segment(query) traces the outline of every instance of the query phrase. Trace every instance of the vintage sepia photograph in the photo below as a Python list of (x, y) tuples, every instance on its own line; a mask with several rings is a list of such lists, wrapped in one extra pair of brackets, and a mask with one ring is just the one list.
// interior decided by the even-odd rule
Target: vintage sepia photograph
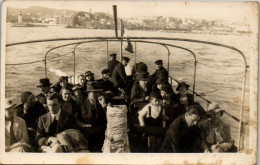
[(0, 164), (44, 163), (77, 164), (221, 164), (256, 164), (257, 155), (258, 52), (259, 4), (255, 1), (250, 2), (160, 1), (93, 1), (89, 0), (73, 1), (7, 0), (2, 2), (1, 41), (1, 126)]

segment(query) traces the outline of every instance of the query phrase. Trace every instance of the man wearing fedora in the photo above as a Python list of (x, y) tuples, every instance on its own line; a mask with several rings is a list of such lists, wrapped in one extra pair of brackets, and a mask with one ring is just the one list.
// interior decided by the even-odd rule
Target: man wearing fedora
[(159, 60), (155, 61), (155, 63), (157, 68), (155, 72), (150, 76), (154, 77), (157, 81), (158, 78), (163, 78), (167, 80), (168, 80), (168, 72), (163, 66), (163, 62), (162, 60)]
[(109, 58), (108, 65), (108, 69), (110, 74), (112, 75), (114, 67), (120, 62), (116, 60), (116, 58), (117, 54), (113, 53), (112, 55), (111, 53)]
[(211, 152), (215, 153), (224, 152), (236, 152), (236, 147), (234, 146), (234, 142), (231, 138), (230, 126), (222, 120), (221, 121), (221, 117), (225, 111), (226, 110), (221, 109), (218, 103), (211, 103), (209, 106), (207, 116), (210, 118), (199, 123), (199, 126), (202, 131), (202, 138), (203, 136), (202, 146), (204, 150), (204, 152)]
[(43, 105), (46, 109), (47, 110), (48, 110), (47, 105), (46, 99), (47, 95), (48, 95), (52, 92), (50, 92), (50, 85), (51, 87), (52, 83), (51, 84), (48, 78), (44, 78), (39, 80), (39, 85), (36, 86), (41, 89), (41, 93), (36, 96), (36, 100)]
[(89, 143), (89, 150), (95, 152), (101, 152), (101, 149), (104, 141), (106, 125), (107, 121), (106, 120), (106, 114), (99, 102), (98, 97), (103, 91), (99, 86), (97, 81), (90, 81), (92, 82), (87, 82), (87, 90), (88, 96), (84, 103), (78, 116), (79, 121), (77, 121), (81, 131), (84, 135), (88, 137)]
[(128, 57), (122, 57), (122, 63), (119, 63), (115, 66), (113, 70), (111, 79), (115, 87), (116, 88), (118, 88), (123, 94), (125, 91), (126, 86), (127, 88), (127, 78), (125, 70), (125, 68), (128, 64), (130, 60)]
[(14, 114), (15, 110), (15, 105), (11, 99), (6, 99), (5, 102), (5, 151), (8, 152), (28, 152), (33, 150), (29, 144), (29, 139), (28, 137), (26, 124), (24, 120)]

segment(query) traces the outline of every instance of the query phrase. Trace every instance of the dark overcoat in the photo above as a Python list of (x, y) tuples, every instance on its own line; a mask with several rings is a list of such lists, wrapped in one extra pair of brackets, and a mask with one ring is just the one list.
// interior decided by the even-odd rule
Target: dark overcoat
[(124, 88), (127, 82), (126, 83), (126, 79), (127, 75), (126, 77), (125, 69), (122, 63), (118, 63), (115, 67), (112, 73), (112, 75), (111, 79), (114, 85), (114, 87), (117, 87)]
[(115, 68), (115, 66), (120, 62), (115, 59), (113, 59), (109, 61), (108, 64), (109, 73), (112, 74), (113, 73), (113, 69)]

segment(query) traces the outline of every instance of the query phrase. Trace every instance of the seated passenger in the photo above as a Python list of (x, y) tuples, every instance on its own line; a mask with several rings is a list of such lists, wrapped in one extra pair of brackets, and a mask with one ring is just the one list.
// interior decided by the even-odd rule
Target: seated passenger
[(72, 91), (67, 87), (63, 88), (61, 90), (62, 99), (61, 102), (61, 108), (62, 110), (67, 112), (73, 114), (76, 119), (77, 117), (77, 116), (80, 111), (80, 106), (78, 106), (76, 102), (72, 99)]
[(186, 111), (182, 109), (178, 103), (178, 102), (175, 101), (174, 97), (174, 93), (172, 87), (168, 85), (162, 85), (161, 90), (161, 95), (163, 99), (162, 100), (162, 105), (165, 110), (166, 115), (169, 117), (169, 120), (167, 120), (167, 124), (166, 125), (168, 126), (178, 117), (186, 112)]
[(40, 94), (36, 96), (36, 100), (43, 105), (46, 109), (48, 111), (46, 100), (47, 94), (48, 96), (51, 92), (50, 91), (50, 86), (52, 85), (49, 80), (48, 78), (44, 78), (39, 80), (39, 85), (36, 87), (41, 88), (41, 92)]
[[(151, 97), (150, 102), (150, 103), (146, 105), (143, 109), (138, 112), (139, 114), (139, 118), (138, 116), (139, 122), (141, 127), (147, 126), (160, 127), (165, 127), (165, 125), (162, 121), (168, 118), (165, 114), (165, 112), (162, 108), (160, 104), (162, 97), (157, 93), (152, 92), (150, 96)], [(159, 151), (162, 143), (162, 137), (157, 135), (151, 134), (149, 135), (148, 135), (151, 141), (151, 145), (149, 149), (150, 149), (151, 152), (155, 152)]]
[(81, 86), (77, 84), (78, 85), (76, 85), (72, 88), (73, 94), (72, 98), (76, 103), (78, 106), (79, 107), (80, 107), (84, 104), (85, 100), (87, 97), (83, 94), (82, 89), (82, 87)]
[(189, 94), (188, 88), (189, 90), (190, 85), (189, 85), (184, 82), (180, 82), (177, 87), (176, 90), (177, 92), (178, 90), (177, 97), (178, 101), (180, 97), (180, 96), (185, 94)]
[(10, 99), (6, 99), (5, 106), (5, 151), (8, 152), (29, 152), (33, 150), (29, 144), (29, 140), (28, 137), (26, 124), (24, 120), (22, 118), (15, 116), (15, 104)]
[(162, 91), (160, 91), (162, 86), (165, 85), (167, 85), (172, 86), (168, 83), (167, 79), (162, 78), (158, 78), (155, 82), (152, 87), (152, 91), (160, 93)]
[(78, 83), (76, 85), (80, 86), (81, 87), (81, 91), (82, 93), (86, 91), (86, 80), (84, 75), (79, 75), (78, 77), (78, 81), (77, 79)]
[(110, 74), (108, 69), (104, 69), (101, 71), (102, 77), (102, 78), (98, 80), (97, 80), (99, 84), (99, 85), (103, 90), (105, 93), (114, 93), (114, 85), (111, 80)]
[(202, 132), (203, 141), (202, 142), (202, 146), (204, 150), (204, 152), (211, 152), (215, 153), (224, 152), (236, 152), (236, 147), (234, 146), (234, 142), (231, 138), (231, 133), (229, 124), (224, 122), (221, 118), (225, 110), (221, 109), (217, 103), (211, 103), (209, 106), (207, 115), (209, 116), (209, 120), (205, 120), (199, 123), (199, 127), (201, 128)]
[(89, 143), (89, 147), (90, 151), (97, 152), (101, 152), (101, 149), (104, 141), (105, 135), (106, 123), (107, 123), (106, 119), (106, 115), (104, 110), (102, 107), (99, 103), (97, 98), (103, 90), (99, 88), (97, 81), (87, 82), (87, 87), (88, 97), (85, 101), (81, 109), (80, 113), (78, 117), (79, 121), (78, 122), (81, 128), (80, 128), (84, 135), (88, 137)]
[(40, 117), (37, 130), (36, 140), (39, 146), (40, 151), (45, 152), (65, 152), (76, 151), (80, 150), (87, 149), (87, 140), (82, 136), (78, 130), (72, 129), (75, 128), (75, 120), (74, 116), (66, 111), (62, 110), (61, 107), (60, 98), (58, 94), (54, 93), (47, 97), (47, 103), (49, 111), (48, 113)]
[(67, 87), (71, 89), (72, 89), (73, 85), (68, 82), (68, 76), (63, 76), (59, 77), (59, 82), (57, 83), (52, 87), (55, 92), (61, 94), (61, 89)]
[(149, 75), (147, 65), (145, 63), (141, 62), (137, 63), (133, 66), (132, 72), (132, 74), (136, 79), (136, 75), (142, 73), (144, 73), (147, 77)]
[(150, 76), (154, 77), (157, 81), (158, 78), (162, 78), (168, 80), (168, 72), (163, 66), (163, 62), (162, 60), (159, 60), (155, 61), (155, 63), (157, 68), (155, 72)]
[(201, 152), (202, 152), (201, 145), (200, 147), (201, 141), (200, 130), (198, 126), (196, 125), (198, 120), (200, 119), (199, 114), (198, 116), (197, 108), (193, 106), (190, 106), (188, 110), (185, 114), (183, 114), (173, 121), (173, 122), (169, 127), (165, 136), (161, 149), (162, 152), (186, 153)]
[(47, 113), (47, 111), (43, 106), (42, 104), (36, 101), (35, 102), (35, 97), (31, 92), (25, 91), (27, 92), (23, 92), (21, 96), (21, 100), (22, 104), (19, 105), (15, 108), (17, 109), (16, 113), (17, 115), (25, 120), (27, 126), (30, 143), (34, 148), (36, 146), (35, 142), (36, 130), (38, 125), (38, 121), (39, 117)]
[(94, 77), (94, 73), (90, 72), (92, 71), (87, 71), (86, 70), (85, 75), (86, 82), (93, 81), (95, 81)]

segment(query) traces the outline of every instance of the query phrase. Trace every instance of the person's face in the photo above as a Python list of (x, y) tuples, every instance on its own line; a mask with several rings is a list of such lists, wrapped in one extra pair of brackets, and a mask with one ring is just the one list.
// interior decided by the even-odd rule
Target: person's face
[(102, 74), (102, 77), (107, 80), (109, 78), (109, 74)]
[(50, 86), (43, 86), (42, 85), (41, 90), (44, 94), (48, 94), (50, 91)]
[(162, 86), (162, 84), (157, 84), (157, 88), (161, 90)]
[(168, 97), (170, 95), (166, 92), (161, 90), (161, 96), (164, 98)]
[(80, 89), (78, 89), (74, 91), (74, 95), (78, 97), (81, 96), (82, 93)]
[(72, 93), (68, 90), (64, 89), (62, 92), (62, 99), (65, 101), (69, 101), (72, 97)]
[(157, 106), (159, 105), (160, 101), (159, 99), (155, 98), (152, 97), (151, 100), (151, 104)]
[(128, 62), (127, 63), (124, 59), (122, 62), (123, 66), (127, 66)]
[(59, 99), (56, 99), (52, 100), (47, 100), (47, 105), (49, 110), (51, 114), (57, 114), (60, 108), (60, 104), (58, 100)]
[(140, 80), (139, 82), (140, 86), (145, 87), (147, 86), (147, 81), (145, 80)]
[(29, 106), (33, 106), (35, 103), (35, 96), (33, 95), (31, 95), (28, 100), (28, 102)]
[(86, 80), (84, 76), (80, 76), (78, 79), (78, 83), (81, 85), (84, 85), (85, 84), (85, 80)]
[(95, 98), (95, 92), (88, 92), (88, 96), (89, 100), (95, 100), (96, 96)]
[(180, 86), (179, 90), (181, 94), (182, 93), (187, 92), (187, 89), (185, 85), (181, 85), (183, 86)]
[(6, 108), (5, 111), (5, 118), (8, 118), (9, 119), (13, 117), (14, 115), (14, 107), (9, 107), (11, 108)]
[(199, 122), (200, 117), (199, 116), (195, 114), (191, 114), (189, 117), (190, 121), (190, 126), (195, 125), (197, 125), (198, 120)]
[(99, 103), (102, 105), (106, 104), (105, 101), (105, 97), (102, 95), (101, 94), (98, 98)]
[(163, 66), (160, 64), (161, 65), (156, 65), (156, 68), (159, 69)]
[(219, 112), (215, 113), (214, 113), (210, 115), (211, 122), (212, 120), (214, 122), (219, 120), (220, 119), (221, 113)]
[(94, 75), (90, 74), (86, 76), (86, 80), (89, 81), (93, 80), (93, 76)]
[(66, 87), (68, 85), (68, 81), (64, 79), (63, 79), (61, 83), (60, 81), (60, 85), (63, 87)]
[(180, 103), (183, 104), (188, 104), (188, 97), (186, 96), (181, 96), (180, 99)]

